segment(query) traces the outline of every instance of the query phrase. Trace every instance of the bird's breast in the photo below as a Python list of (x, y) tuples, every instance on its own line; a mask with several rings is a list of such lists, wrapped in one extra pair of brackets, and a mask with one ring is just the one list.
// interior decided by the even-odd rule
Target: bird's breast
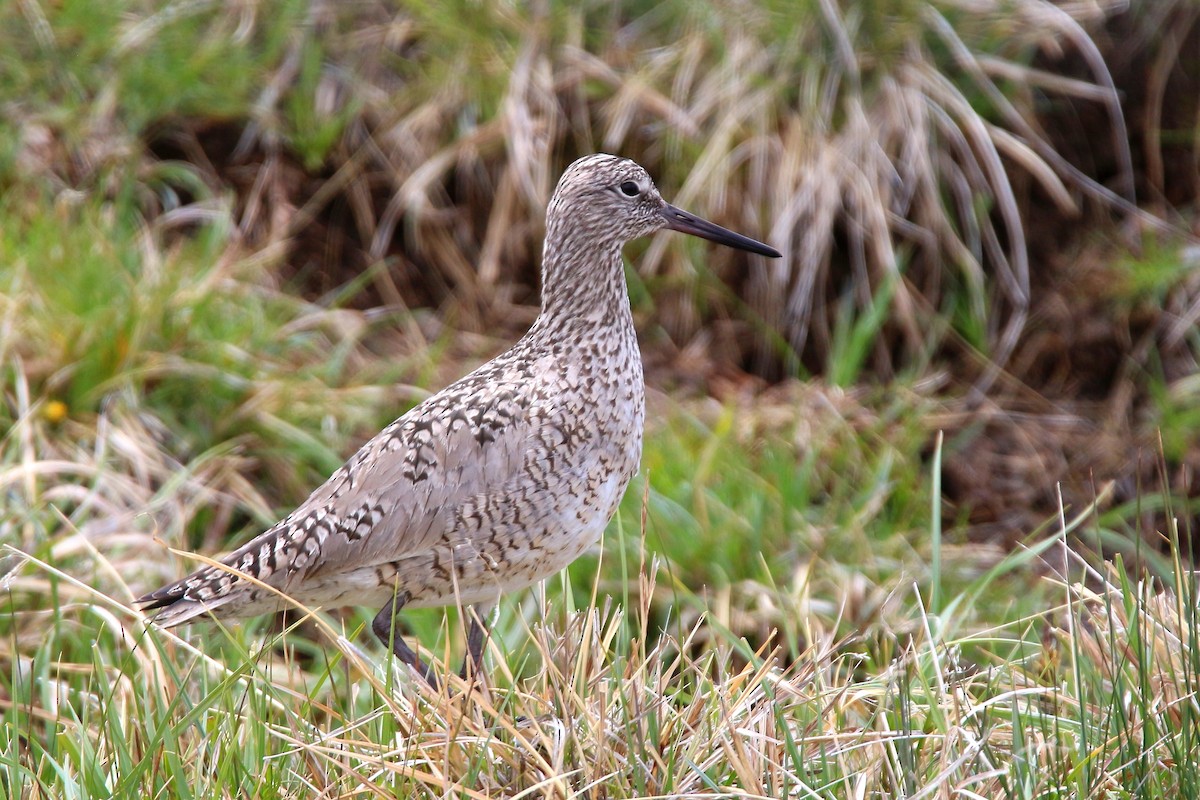
[(588, 442), (581, 450), (604, 462), (606, 470), (632, 476), (640, 457), (645, 415), (645, 397), (642, 361), (632, 325), (616, 335), (579, 338), (563, 353), (556, 372), (560, 377), (551, 402), (560, 412), (556, 415), (565, 428), (565, 443), (569, 450), (572, 442)]

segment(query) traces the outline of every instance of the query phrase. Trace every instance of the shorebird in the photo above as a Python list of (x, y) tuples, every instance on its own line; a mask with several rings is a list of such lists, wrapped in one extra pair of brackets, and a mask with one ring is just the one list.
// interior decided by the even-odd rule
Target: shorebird
[(395, 629), (400, 608), (455, 605), (470, 610), (463, 674), (481, 672), (486, 619), (502, 594), (523, 588), (563, 569), (599, 539), (639, 466), (645, 413), (643, 373), (620, 252), (628, 241), (667, 228), (770, 258), (781, 257), (777, 250), (665, 203), (645, 169), (630, 160), (598, 153), (575, 161), (563, 174), (547, 208), (540, 313), (528, 333), (509, 350), (424, 401), (383, 429), (285, 519), (212, 565), (135, 601), (167, 628), (201, 616), (236, 619), (277, 611), (296, 602), (308, 607), (367, 606), (380, 609), (371, 626), (374, 634), (436, 689), (438, 680)]

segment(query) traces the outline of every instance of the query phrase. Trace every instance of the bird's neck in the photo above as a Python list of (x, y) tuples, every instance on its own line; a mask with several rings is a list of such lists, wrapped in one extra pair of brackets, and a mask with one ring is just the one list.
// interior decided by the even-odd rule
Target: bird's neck
[(632, 329), (632, 318), (620, 244), (590, 241), (576, 232), (549, 230), (543, 256), (542, 275), (542, 303), (538, 323), (543, 326), (568, 327), (582, 326), (615, 327)]

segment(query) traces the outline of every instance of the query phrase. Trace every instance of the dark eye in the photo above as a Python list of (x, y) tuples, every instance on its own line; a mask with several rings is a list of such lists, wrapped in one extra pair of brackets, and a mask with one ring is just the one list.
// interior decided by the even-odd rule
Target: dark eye
[(620, 190), (626, 197), (635, 197), (639, 194), (640, 190), (637, 184), (632, 181), (626, 181), (619, 186)]

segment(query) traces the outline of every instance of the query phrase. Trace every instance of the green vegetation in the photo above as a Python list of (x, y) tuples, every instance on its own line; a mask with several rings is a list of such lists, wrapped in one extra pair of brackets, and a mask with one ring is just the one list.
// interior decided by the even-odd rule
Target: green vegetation
[[(1200, 795), (1194, 473), (1200, 448), (1196, 256), (1177, 224), (1200, 187), (1163, 169), (1163, 159), (1196, 164), (1195, 11), (1185, 0), (1117, 11), (1023, 0), (994, 6), (900, 0), (859, 3), (360, 3), (24, 1), (0, 6), (0, 696), (0, 795), (14, 797), (925, 797), (1182, 797)], [(575, 155), (603, 148), (646, 163), (669, 199), (778, 244), (789, 256), (773, 269), (667, 235), (631, 245), (629, 278), (653, 389), (643, 469), (601, 546), (543, 588), (508, 598), (493, 633), (488, 687), (433, 695), (380, 655), (365, 610), (293, 614), (230, 628), (148, 629), (128, 601), (272, 523), (384, 423), (513, 339), (532, 318), (542, 208), (559, 170)], [(462, 656), (458, 614), (428, 609), (403, 620), (439, 667)], [(1102, 26), (1136, 31), (1137, 52), (1110, 59)], [(1136, 210), (1133, 185), (1178, 207)], [(1107, 218), (1140, 227), (1136, 249)], [(1112, 113), (1122, 97), (1134, 134)], [(1107, 71), (1136, 61), (1151, 74)]]

